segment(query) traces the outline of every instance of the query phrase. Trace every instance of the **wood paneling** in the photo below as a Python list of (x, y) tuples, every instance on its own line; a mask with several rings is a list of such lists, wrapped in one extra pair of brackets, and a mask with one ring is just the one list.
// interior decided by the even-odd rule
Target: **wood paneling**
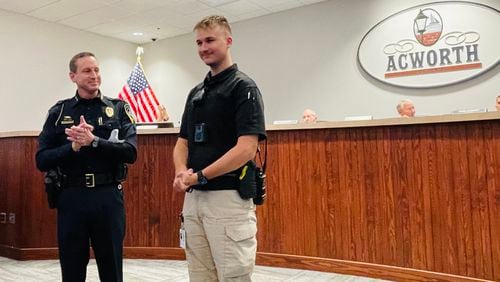
[(172, 185), (174, 174), (174, 169), (172, 159), (172, 152), (176, 139), (176, 135), (140, 135), (138, 149), (138, 159), (136, 163), (129, 167), (129, 177), (125, 184), (125, 193), (127, 217), (127, 224), (125, 242), (125, 246), (136, 247), (177, 247), (179, 242), (178, 231), (180, 224), (179, 215), (182, 209), (183, 194), (173, 192)]
[(393, 126), (385, 127), (282, 131), (269, 131), (269, 203), (259, 209), (259, 252), (328, 258), (410, 268), (499, 281), (500, 259), (498, 248), (500, 241), (498, 196), (500, 172), (498, 165), (500, 158), (500, 123), (495, 121), (445, 124)]
[[(268, 198), (265, 205), (258, 208), (258, 260), (260, 264), (296, 267), (402, 280), (444, 279), (450, 281), (469, 278), (500, 280), (500, 145), (500, 120), (350, 128), (334, 128), (268, 131)], [(127, 226), (125, 255), (129, 257), (182, 258), (182, 251), (177, 248), (179, 221), (183, 195), (172, 192), (171, 185), (174, 175), (171, 153), (176, 139), (174, 134), (153, 135), (139, 135), (139, 159), (131, 168), (125, 187)], [(35, 137), (10, 137), (0, 139), (0, 191), (7, 198), (0, 197), (0, 212), (6, 209), (14, 211), (18, 216), (16, 225), (0, 225), (0, 253), (7, 254), (7, 245), (21, 250), (25, 258), (31, 248), (47, 249), (51, 253), (56, 246), (55, 229), (55, 212), (46, 207), (41, 175), (34, 167)]]
[(34, 154), (36, 150), (36, 138), (16, 137), (14, 138), (4, 138), (0, 139), (0, 188), (1, 198), (6, 200), (0, 200), (0, 212), (5, 212), (9, 215), (11, 213), (15, 214), (16, 220), (15, 224), (9, 223), (0, 225), (6, 232), (0, 232), (0, 244), (8, 246), (24, 247), (28, 248), (37, 247), (55, 247), (55, 211), (48, 209), (45, 198), (42, 174), (36, 170), (34, 159)]

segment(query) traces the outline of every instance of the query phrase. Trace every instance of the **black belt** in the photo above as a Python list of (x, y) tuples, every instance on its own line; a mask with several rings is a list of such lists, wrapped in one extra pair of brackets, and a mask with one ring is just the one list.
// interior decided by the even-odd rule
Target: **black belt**
[(195, 185), (194, 184), (193, 189), (200, 190), (237, 190), (239, 185), (239, 181), (238, 176), (233, 173), (228, 174), (224, 175), (208, 180), (208, 183), (204, 185)]
[(95, 188), (99, 186), (107, 184), (118, 183), (118, 182), (115, 178), (114, 174), (110, 173), (88, 173), (81, 175), (63, 175), (62, 188), (78, 188), (82, 187), (91, 188)]

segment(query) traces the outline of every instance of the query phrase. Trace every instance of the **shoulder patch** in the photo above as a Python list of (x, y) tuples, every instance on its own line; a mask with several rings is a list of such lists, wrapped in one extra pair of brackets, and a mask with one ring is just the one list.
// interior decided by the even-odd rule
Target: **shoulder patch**
[(131, 123), (135, 125), (136, 123), (136, 119), (134, 114), (131, 109), (130, 105), (127, 102), (126, 104), (125, 102), (124, 107), (125, 112), (129, 118), (131, 122)]

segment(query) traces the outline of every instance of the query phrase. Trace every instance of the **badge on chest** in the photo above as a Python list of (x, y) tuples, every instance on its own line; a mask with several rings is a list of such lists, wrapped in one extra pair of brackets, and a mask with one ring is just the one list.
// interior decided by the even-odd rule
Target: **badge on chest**
[(107, 107), (106, 106), (105, 111), (106, 116), (110, 118), (114, 116), (114, 109), (111, 107)]

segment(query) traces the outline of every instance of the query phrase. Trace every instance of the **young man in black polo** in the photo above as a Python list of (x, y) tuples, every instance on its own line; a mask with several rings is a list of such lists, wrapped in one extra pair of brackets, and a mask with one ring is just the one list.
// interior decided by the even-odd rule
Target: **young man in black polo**
[(238, 193), (240, 168), (255, 156), (259, 140), (266, 139), (262, 97), (254, 81), (238, 69), (237, 65), (233, 63), (230, 50), (233, 40), (230, 26), (223, 16), (209, 16), (200, 21), (194, 28), (199, 55), (203, 62), (210, 67), (210, 71), (202, 82), (190, 91), (185, 107), (179, 136), (173, 153), (176, 175), (173, 186), (176, 191), (187, 191), (184, 202), (183, 213), (186, 236), (186, 253), (191, 281), (251, 281), (251, 276), (254, 265), (257, 245), (255, 207), (252, 199), (242, 199)]

